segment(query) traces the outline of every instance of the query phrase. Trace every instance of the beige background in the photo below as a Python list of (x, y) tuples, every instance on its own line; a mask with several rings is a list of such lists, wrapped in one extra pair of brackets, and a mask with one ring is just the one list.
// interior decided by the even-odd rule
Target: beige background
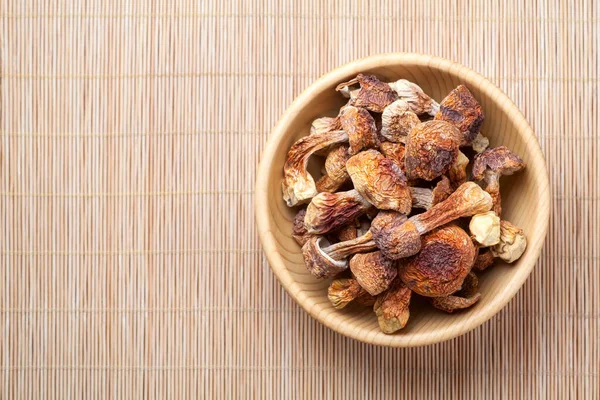
[[(85, 397), (315, 398), (322, 395), (352, 399), (388, 395), (418, 398), (598, 398), (600, 394), (600, 277), (599, 42), (600, 6), (594, 1), (382, 1), (339, 2), (317, 1), (123, 1), (37, 2), (0, 0), (0, 398), (46, 396), (50, 398)], [(537, 135), (548, 162), (553, 195), (550, 229), (543, 255), (525, 286), (501, 313), (468, 335), (434, 346), (406, 350), (374, 347), (345, 338), (316, 323), (290, 299), (273, 276), (260, 249), (253, 214), (253, 190), (256, 168), (270, 129), (297, 94), (326, 71), (355, 58), (392, 51), (413, 51), (446, 57), (475, 69), (501, 87), (526, 115)]]

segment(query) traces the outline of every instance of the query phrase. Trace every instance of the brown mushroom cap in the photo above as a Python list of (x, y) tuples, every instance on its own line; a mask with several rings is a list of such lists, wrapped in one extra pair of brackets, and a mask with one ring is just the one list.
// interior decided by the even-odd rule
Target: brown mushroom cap
[(479, 280), (474, 272), (471, 271), (465, 278), (462, 285), (460, 290), (453, 294), (462, 297), (469, 298), (473, 296), (478, 293), (479, 289)]
[(304, 222), (305, 217), (306, 213), (306, 209), (299, 210), (294, 219), (293, 223), (292, 236), (301, 247), (309, 240), (312, 235), (307, 232)]
[(329, 232), (349, 223), (372, 207), (370, 203), (365, 199), (355, 190), (333, 193), (324, 192), (320, 193), (314, 197), (308, 206), (305, 218), (305, 224), (308, 232), (312, 234), (321, 234)]
[(475, 247), (467, 233), (456, 225), (448, 225), (437, 229), (422, 237), (421, 242), (421, 251), (415, 256), (401, 264), (399, 271), (399, 275), (402, 280), (410, 289), (423, 296), (434, 297), (448, 296), (460, 288), (465, 278), (470, 271), (475, 259), (476, 253)]
[(340, 279), (336, 279), (332, 281), (328, 289), (328, 298), (335, 309), (341, 309), (343, 308), (352, 301), (362, 296), (367, 293), (359, 284), (356, 279), (350, 278), (344, 278)]
[(377, 127), (374, 119), (366, 109), (352, 106), (344, 106), (340, 112), (340, 123), (344, 132), (348, 135), (350, 147), (349, 154), (352, 155), (359, 153), (361, 150), (371, 148), (379, 148), (380, 142), (377, 133)]
[(388, 290), (378, 296), (373, 308), (378, 318), (378, 321), (381, 331), (387, 334), (393, 333), (405, 327), (410, 316), (409, 307), (412, 291), (405, 286), (400, 279), (395, 279), (391, 284)]
[(350, 157), (348, 153), (349, 146), (345, 145), (338, 145), (331, 149), (326, 158), (325, 167), (326, 174), (317, 181), (316, 187), (319, 192), (328, 192), (332, 193), (338, 190), (344, 183), (348, 182), (350, 178), (345, 166), (346, 162)]
[[(347, 91), (352, 103), (352, 105), (365, 108), (370, 111), (381, 113), (385, 107), (395, 101), (398, 97), (395, 91), (386, 83), (381, 81), (374, 76), (368, 75), (358, 74), (356, 78), (348, 82), (342, 83), (335, 89), (343, 92)], [(351, 90), (350, 87), (357, 84), (361, 85), (359, 90)]]
[(448, 313), (453, 313), (460, 310), (468, 308), (472, 306), (480, 300), (481, 294), (477, 292), (476, 294), (468, 298), (457, 296), (452, 295), (448, 296), (431, 298), (431, 304), (436, 308), (444, 311)]
[(380, 211), (376, 218), (372, 222), (371, 229), (373, 240), (384, 256), (389, 259), (396, 260), (414, 255), (421, 249), (421, 241), (420, 234), (414, 224), (407, 220), (405, 215), (391, 211)]
[(459, 85), (444, 98), (440, 104), (439, 110), (435, 116), (435, 120), (445, 121), (457, 126), (460, 132), (460, 146), (468, 145), (475, 139), (484, 120), (484, 116), (480, 105), (465, 85)]
[(500, 147), (490, 148), (475, 156), (473, 166), (472, 175), (474, 180), (482, 180), (488, 175), (495, 175), (499, 177), (501, 175), (510, 175), (522, 169), (525, 165), (522, 159), (517, 155), (504, 146), (498, 146)]
[(403, 143), (406, 141), (406, 137), (413, 128), (421, 122), (418, 116), (410, 110), (407, 102), (403, 100), (398, 100), (389, 105), (383, 110), (382, 117), (381, 135), (390, 142)]
[(292, 145), (287, 155), (286, 161), (284, 165), (284, 178), (282, 186), (283, 197), (289, 207), (305, 202), (315, 196), (317, 192), (314, 180), (306, 169), (308, 163), (309, 157), (317, 151), (336, 143), (340, 143), (348, 141), (348, 135), (343, 131), (334, 131), (325, 133), (310, 135), (302, 138)]
[(456, 127), (444, 121), (427, 121), (416, 126), (412, 129), (407, 138), (406, 145), (405, 164), (406, 174), (409, 179), (417, 179), (432, 180), (447, 172), (450, 167), (456, 160), (458, 153), (458, 143), (456, 139), (459, 133)]
[(327, 278), (332, 277), (348, 268), (348, 260), (336, 260), (332, 258), (323, 251), (321, 246), (327, 246), (329, 243), (323, 236), (312, 236), (305, 244), (302, 249), (305, 265), (311, 274), (317, 278)]
[(412, 206), (412, 202), (409, 189), (406, 185), (406, 178), (397, 164), (384, 156), (376, 150), (366, 150), (352, 157), (347, 161), (346, 166), (356, 190), (366, 199), (372, 204), (379, 209), (388, 210), (395, 210), (402, 213), (408, 214)]
[(384, 257), (380, 251), (374, 251), (376, 252), (356, 254), (350, 259), (350, 268), (358, 283), (370, 294), (374, 296), (379, 294), (387, 289), (392, 281), (397, 275), (397, 269), (394, 262)]
[(338, 240), (343, 242), (344, 241), (352, 240), (357, 238), (358, 234), (357, 223), (357, 218), (355, 220), (337, 230), (335, 233)]

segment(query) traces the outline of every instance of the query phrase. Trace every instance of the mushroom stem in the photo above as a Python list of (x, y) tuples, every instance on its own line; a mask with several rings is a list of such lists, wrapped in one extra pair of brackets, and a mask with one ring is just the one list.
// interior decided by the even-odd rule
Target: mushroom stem
[(353, 254), (360, 253), (369, 252), (376, 249), (376, 245), (372, 238), (372, 234), (370, 230), (361, 236), (355, 239), (337, 243), (324, 248), (321, 250), (334, 260), (342, 260)]
[(473, 182), (467, 182), (463, 184), (445, 200), (435, 205), (425, 212), (421, 214), (411, 217), (408, 221), (413, 223), (419, 234), (423, 234), (449, 222), (459, 218), (489, 211), (492, 206), (492, 200), (491, 196)]
[(418, 208), (427, 210), (427, 209), (431, 208), (433, 200), (433, 191), (427, 188), (413, 187), (408, 187), (411, 193), (412, 201), (412, 208)]
[(306, 169), (310, 156), (317, 151), (336, 143), (348, 142), (348, 135), (343, 130), (330, 132), (313, 134), (302, 138), (292, 145), (287, 155), (286, 161), (284, 165), (284, 180), (282, 184), (283, 197), (289, 207), (294, 206), (317, 195), (317, 192), (314, 179)]

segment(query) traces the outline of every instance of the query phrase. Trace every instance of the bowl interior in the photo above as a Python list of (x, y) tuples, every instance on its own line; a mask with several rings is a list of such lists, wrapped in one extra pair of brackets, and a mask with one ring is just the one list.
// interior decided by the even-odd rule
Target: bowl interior
[[(257, 179), (256, 194), (257, 220), (262, 243), (272, 268), (288, 292), (312, 315), (324, 324), (341, 333), (365, 342), (403, 347), (429, 344), (455, 337), (476, 327), (491, 317), (509, 301), (528, 276), (537, 259), (546, 234), (549, 211), (548, 177), (542, 153), (532, 131), (520, 112), (504, 94), (487, 80), (467, 68), (443, 59), (422, 55), (395, 54), (367, 58), (348, 64), (329, 73), (310, 86), (288, 109), (274, 130), (264, 153)], [(301, 249), (291, 236), (292, 223), (296, 210), (286, 207), (281, 194), (282, 170), (286, 154), (291, 145), (301, 137), (307, 135), (312, 121), (320, 116), (335, 116), (346, 100), (333, 89), (337, 84), (355, 76), (359, 72), (373, 74), (383, 81), (390, 81), (402, 78), (415, 82), (438, 101), (459, 84), (465, 84), (482, 105), (486, 119), (481, 130), (490, 140), (492, 146), (505, 145), (521, 156), (527, 164), (527, 168), (518, 174), (501, 179), (503, 218), (523, 228), (528, 238), (528, 247), (522, 258), (512, 265), (501, 263), (480, 275), (480, 290), (483, 296), (478, 304), (466, 311), (450, 315), (434, 309), (422, 301), (414, 301), (411, 305), (411, 316), (406, 328), (394, 335), (380, 333), (375, 316), (371, 309), (353, 307), (337, 310), (331, 306), (326, 296), (329, 280), (317, 280), (308, 273), (303, 263)]]

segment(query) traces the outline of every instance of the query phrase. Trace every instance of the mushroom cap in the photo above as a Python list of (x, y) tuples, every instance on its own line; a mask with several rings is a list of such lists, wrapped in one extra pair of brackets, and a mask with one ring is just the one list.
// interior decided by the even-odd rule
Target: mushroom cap
[(359, 284), (356, 279), (350, 278), (343, 278), (339, 279), (336, 279), (332, 281), (328, 289), (328, 298), (335, 309), (342, 309), (349, 303), (366, 293), (366, 292)]
[(500, 147), (490, 148), (475, 156), (473, 164), (472, 175), (474, 180), (480, 180), (484, 178), (486, 174), (506, 175), (510, 175), (520, 170), (525, 166), (524, 162), (520, 157), (504, 146), (498, 146)]
[(398, 165), (375, 150), (367, 150), (357, 154), (349, 159), (346, 164), (346, 168), (351, 178), (356, 190), (368, 201), (379, 209), (388, 210), (394, 210), (406, 214), (410, 213), (412, 205), (412, 201), (409, 189), (406, 185), (406, 178)]
[(409, 307), (412, 291), (405, 286), (400, 279), (395, 279), (391, 284), (389, 289), (384, 293), (378, 296), (373, 308), (378, 318), (379, 327), (384, 333), (389, 334), (396, 332), (406, 326), (410, 315)]
[(292, 236), (301, 247), (309, 240), (312, 235), (307, 232), (304, 222), (305, 217), (306, 213), (306, 209), (299, 210), (294, 219), (293, 223)]
[(433, 196), (432, 202), (432, 206), (443, 201), (449, 197), (454, 191), (451, 184), (450, 180), (446, 176), (442, 175), (441, 180), (437, 183), (432, 192)]
[(471, 297), (478, 293), (479, 287), (479, 281), (475, 273), (471, 271), (465, 278), (462, 285), (460, 290), (453, 294), (455, 295), (467, 298)]
[(456, 225), (446, 225), (423, 236), (421, 240), (422, 244), (421, 250), (417, 255), (402, 263), (399, 269), (399, 275), (403, 282), (412, 290), (421, 295), (429, 297), (440, 297), (449, 295), (460, 289), (465, 278), (470, 271), (476, 257), (476, 249), (467, 233)]
[(359, 153), (361, 150), (371, 148), (379, 148), (380, 142), (377, 133), (377, 127), (374, 119), (366, 109), (352, 106), (344, 106), (340, 111), (340, 123), (344, 132), (348, 135), (349, 139), (350, 148), (348, 152), (352, 155)]
[(527, 246), (527, 239), (522, 229), (503, 219), (500, 223), (500, 240), (498, 244), (490, 248), (491, 253), (496, 257), (498, 257), (508, 263), (512, 263), (521, 257)]
[(490, 250), (486, 250), (488, 251), (479, 251), (472, 269), (479, 271), (483, 271), (492, 265), (493, 265), (494, 261), (494, 256)]
[(310, 203), (307, 208), (305, 219), (305, 223), (308, 233), (313, 234), (321, 234), (329, 232), (347, 224), (364, 213), (372, 205), (355, 190), (350, 191), (333, 193), (323, 192), (315, 196)]
[(442, 297), (431, 298), (431, 304), (436, 308), (444, 311), (448, 313), (453, 313), (460, 310), (468, 308), (472, 306), (479, 301), (481, 297), (481, 293), (477, 293), (470, 297), (462, 297), (453, 295)]
[(394, 82), (390, 82), (389, 85), (398, 95), (402, 99), (406, 101), (413, 112), (418, 115), (427, 114), (434, 115), (439, 105), (429, 96), (423, 91), (421, 87), (416, 84), (405, 79), (401, 79)]
[(398, 97), (397, 93), (392, 89), (388, 83), (382, 82), (374, 76), (370, 75), (357, 74), (356, 80), (360, 85), (360, 89), (352, 99), (352, 103), (354, 106), (366, 108), (367, 110), (379, 113), (383, 112), (386, 106), (394, 102)]
[(332, 277), (348, 268), (348, 260), (335, 260), (330, 257), (322, 250), (322, 246), (326, 246), (329, 244), (325, 237), (319, 236), (312, 236), (305, 244), (302, 249), (303, 256), (305, 265), (311, 274), (317, 278), (327, 278)]
[(404, 144), (400, 143), (388, 142), (381, 142), (380, 148), (382, 153), (385, 157), (390, 159), (396, 163), (404, 173), (404, 164), (405, 148)]
[(358, 231), (356, 222), (356, 218), (355, 220), (337, 230), (335, 234), (336, 234), (337, 239), (341, 242), (356, 239), (358, 235)]
[(387, 106), (383, 111), (382, 116), (382, 127), (380, 132), (383, 137), (391, 142), (404, 143), (407, 136), (414, 126), (415, 126), (421, 122), (418, 116), (409, 109), (408, 103), (404, 100), (400, 99)]
[(459, 85), (446, 96), (440, 104), (439, 110), (435, 116), (435, 120), (445, 121), (457, 126), (460, 132), (460, 146), (468, 145), (475, 139), (484, 120), (484, 116), (480, 105), (467, 87), (463, 85)]
[(411, 256), (419, 252), (421, 248), (421, 238), (416, 226), (412, 222), (407, 220), (405, 215), (396, 212), (388, 211), (381, 211), (373, 221), (371, 225), (371, 230), (375, 244), (385, 257), (390, 259), (395, 260)]
[(406, 174), (409, 179), (415, 179), (419, 178), (430, 181), (447, 172), (456, 159), (458, 154), (459, 147), (456, 139), (459, 133), (457, 128), (453, 125), (443, 121), (428, 121), (417, 125), (412, 129), (407, 138), (406, 144), (405, 163)]
[(397, 269), (394, 262), (384, 257), (380, 251), (376, 251), (369, 253), (362, 253), (356, 254), (350, 259), (349, 266), (354, 276), (360, 285), (364, 289), (373, 296), (377, 295), (388, 289), (390, 284), (397, 274)]
[(474, 215), (469, 224), (469, 229), (475, 240), (482, 246), (492, 246), (498, 244), (500, 240), (500, 219), (493, 210), (488, 212)]

